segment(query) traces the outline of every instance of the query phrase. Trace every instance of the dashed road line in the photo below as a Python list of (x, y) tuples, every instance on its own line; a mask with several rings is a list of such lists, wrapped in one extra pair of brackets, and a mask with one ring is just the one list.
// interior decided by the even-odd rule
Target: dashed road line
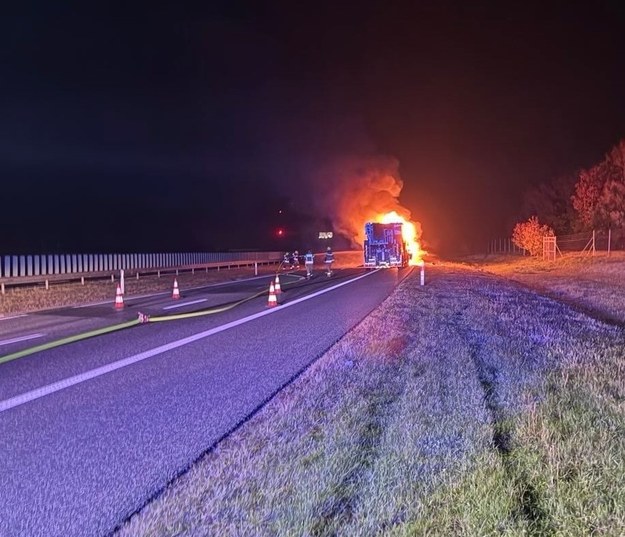
[(15, 319), (28, 316), (26, 315), (28, 314), (17, 314), (19, 315), (8, 316), (0, 315), (0, 321)]
[(172, 305), (163, 307), (162, 310), (167, 310), (179, 308), (190, 305), (206, 302), (209, 299), (203, 298), (205, 299), (200, 299), (196, 300)]
[(37, 333), (38, 334), (33, 334), (17, 337), (10, 339), (4, 340), (0, 340), (0, 346), (7, 345), (20, 342), (38, 338), (45, 336), (45, 334)]

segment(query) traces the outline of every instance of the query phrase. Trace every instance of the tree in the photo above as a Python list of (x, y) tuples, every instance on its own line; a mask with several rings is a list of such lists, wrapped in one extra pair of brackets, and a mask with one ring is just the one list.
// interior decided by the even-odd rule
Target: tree
[(575, 210), (577, 211), (580, 222), (584, 228), (592, 228), (595, 217), (596, 209), (598, 202), (601, 187), (598, 183), (596, 175), (592, 171), (582, 170), (579, 174), (578, 180), (575, 186), (575, 192), (571, 198)]
[(598, 208), (598, 221), (611, 228), (622, 229), (625, 225), (625, 182), (618, 180), (608, 179), (604, 185), (599, 201)]
[(625, 140), (622, 140), (606, 155), (602, 161), (588, 170), (582, 170), (579, 175), (572, 198), (573, 206), (577, 212), (582, 225), (587, 229), (599, 227), (603, 229), (607, 227), (621, 229), (625, 226)]
[(571, 233), (575, 227), (576, 213), (571, 201), (577, 179), (577, 174), (560, 175), (549, 182), (542, 183), (531, 188), (525, 193), (521, 210), (519, 216), (524, 219), (532, 215), (537, 216), (543, 222), (553, 228), (556, 233), (561, 234)]
[(516, 224), (513, 230), (512, 241), (515, 245), (529, 252), (533, 256), (537, 256), (541, 254), (543, 250), (543, 238), (546, 236), (554, 236), (554, 230), (548, 226), (541, 224), (536, 216), (532, 216), (525, 222), (521, 222)]

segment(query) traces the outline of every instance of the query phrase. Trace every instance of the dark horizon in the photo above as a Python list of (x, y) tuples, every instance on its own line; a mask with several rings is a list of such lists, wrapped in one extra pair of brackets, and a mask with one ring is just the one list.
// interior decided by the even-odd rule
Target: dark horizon
[[(2, 104), (0, 139), (4, 233), (0, 235), (0, 254), (113, 251), (191, 251), (304, 248), (337, 216), (331, 210), (332, 183), (318, 183), (319, 171), (338, 158), (369, 162), (374, 158), (396, 158), (404, 185), (398, 200), (422, 224), (425, 242), (440, 252), (483, 251), (489, 238), (508, 235), (519, 213), (524, 192), (531, 186), (592, 166), (625, 135), (625, 14), (619, 2), (602, 2), (584, 6), (532, 4), (514, 7), (487, 2), (469, 7), (452, 1), (414, 7), (411, 3), (316, 3), (305, 8), (284, 1), (265, 6), (250, 2), (160, 8), (138, 4), (123, 9), (93, 6), (14, 5), (4, 18)], [(280, 226), (288, 231), (286, 240), (276, 237)]]

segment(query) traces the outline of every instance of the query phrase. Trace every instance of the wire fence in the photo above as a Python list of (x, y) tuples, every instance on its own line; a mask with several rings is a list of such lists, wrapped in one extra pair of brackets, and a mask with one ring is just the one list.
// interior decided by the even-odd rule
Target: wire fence
[(525, 255), (526, 251), (522, 248), (513, 243), (511, 238), (499, 238), (493, 239), (489, 242), (488, 247), (488, 253), (493, 255), (498, 254), (521, 255)]
[(593, 236), (593, 232), (585, 232), (581, 233), (564, 235), (557, 235), (557, 245), (560, 251), (565, 252), (583, 252), (589, 249), (592, 250)]
[(609, 255), (611, 251), (618, 249), (622, 249), (622, 234), (618, 232), (616, 233), (611, 230), (595, 230), (575, 234), (558, 236), (557, 239), (558, 248), (563, 252), (574, 252), (587, 253), (591, 255), (595, 255), (601, 253)]
[[(609, 230), (595, 230), (582, 232), (573, 234), (559, 235), (556, 238), (555, 245), (550, 245), (543, 253), (543, 257), (552, 258), (554, 251), (561, 253), (586, 253), (590, 255), (606, 254), (609, 255), (611, 251), (625, 249), (625, 233), (621, 231), (617, 231)], [(490, 241), (488, 245), (488, 254), (499, 255), (527, 255), (527, 251), (519, 247), (513, 243), (511, 238), (498, 238)]]

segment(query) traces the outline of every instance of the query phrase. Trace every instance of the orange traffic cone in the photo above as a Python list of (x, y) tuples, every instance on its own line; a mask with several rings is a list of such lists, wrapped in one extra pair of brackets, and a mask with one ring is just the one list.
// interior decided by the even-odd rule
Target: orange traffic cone
[(275, 288), (275, 294), (277, 295), (281, 293), (281, 287), (280, 283), (279, 276), (277, 273), (275, 277), (275, 282), (274, 286)]
[(123, 295), (121, 290), (121, 286), (118, 284), (117, 286), (115, 304), (115, 309), (122, 309), (124, 308)]
[(175, 277), (174, 281), (172, 297), (172, 299), (178, 299), (180, 298), (180, 294), (178, 286), (177, 280)]
[(277, 302), (277, 297), (275, 293), (275, 290), (273, 282), (270, 283), (268, 302), (268, 307), (274, 307), (278, 305)]

